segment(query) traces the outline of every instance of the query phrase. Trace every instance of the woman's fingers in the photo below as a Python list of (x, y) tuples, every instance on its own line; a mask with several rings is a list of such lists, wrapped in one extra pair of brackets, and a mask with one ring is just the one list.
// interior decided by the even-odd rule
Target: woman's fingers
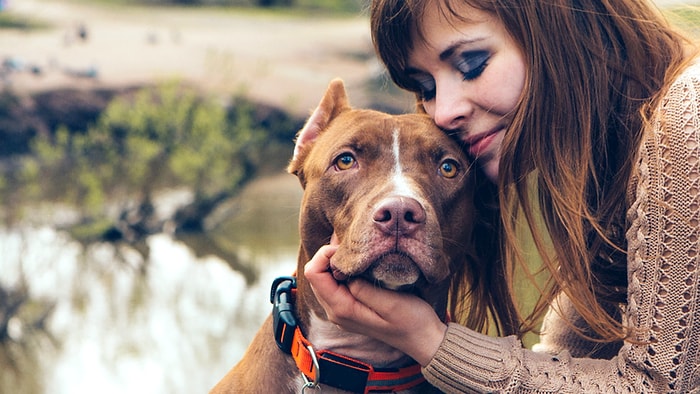
[(349, 305), (356, 302), (345, 284), (337, 282), (330, 271), (330, 260), (338, 246), (326, 245), (321, 247), (308, 263), (305, 265), (304, 274), (319, 302), (333, 322), (337, 311), (347, 307)]
[(330, 320), (349, 330), (360, 330), (364, 327), (355, 323), (369, 321), (375, 324), (378, 318), (377, 314), (353, 296), (350, 292), (347, 284), (337, 282), (330, 271), (330, 260), (338, 246), (327, 245), (320, 248), (317, 252), (305, 266), (304, 275), (309, 282), (316, 297), (326, 312)]
[(401, 307), (405, 304), (401, 301), (406, 299), (406, 294), (399, 293), (394, 291), (390, 291), (376, 286), (364, 280), (353, 280), (347, 285), (352, 296), (360, 303), (366, 305), (373, 305), (372, 313), (391, 325), (392, 312), (400, 312)]
[(331, 258), (337, 249), (337, 246), (326, 245), (321, 247), (308, 263), (305, 266), (304, 275), (311, 285), (315, 294), (324, 305), (324, 301), (330, 301), (337, 297), (336, 293), (340, 292), (341, 297), (343, 292), (350, 296), (345, 286), (338, 283), (332, 275), (329, 269)]
[(435, 353), (441, 342), (447, 327), (439, 318), (431, 306), (425, 301), (414, 295), (387, 290), (379, 288), (365, 281), (352, 281), (348, 286), (350, 292), (361, 305), (371, 305), (366, 308), (372, 312), (372, 318), (365, 318), (362, 331), (410, 355), (422, 365), (426, 365)]
[(312, 275), (319, 275), (329, 273), (330, 260), (337, 250), (337, 246), (325, 245), (320, 248), (312, 258), (305, 266), (304, 272), (305, 276)]

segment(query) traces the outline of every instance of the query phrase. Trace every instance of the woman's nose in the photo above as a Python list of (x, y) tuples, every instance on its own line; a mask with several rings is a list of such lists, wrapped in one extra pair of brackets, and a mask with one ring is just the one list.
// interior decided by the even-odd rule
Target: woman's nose
[(432, 115), (435, 122), (439, 127), (449, 130), (457, 129), (463, 126), (473, 114), (474, 109), (472, 101), (468, 97), (467, 92), (462, 90), (459, 86), (451, 85), (437, 89), (435, 98), (432, 103), (434, 107)]

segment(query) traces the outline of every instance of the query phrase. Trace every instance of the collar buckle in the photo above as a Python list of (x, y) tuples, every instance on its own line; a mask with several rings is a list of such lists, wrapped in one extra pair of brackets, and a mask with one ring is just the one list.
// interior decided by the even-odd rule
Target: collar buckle
[(297, 322), (295, 317), (294, 302), (294, 294), (297, 287), (296, 278), (291, 276), (275, 278), (271, 287), (270, 301), (273, 305), (272, 313), (273, 321), (273, 332), (277, 346), (284, 352), (290, 354), (294, 337), (294, 333), (297, 327)]

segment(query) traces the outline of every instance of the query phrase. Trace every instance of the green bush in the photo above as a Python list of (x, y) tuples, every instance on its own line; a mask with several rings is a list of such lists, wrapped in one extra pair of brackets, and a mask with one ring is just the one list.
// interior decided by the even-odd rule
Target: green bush
[(118, 98), (111, 102), (94, 125), (84, 132), (72, 132), (62, 126), (52, 135), (37, 136), (32, 143), (32, 155), (26, 158), (23, 167), (25, 184), (40, 184), (43, 196), (81, 206), (95, 215), (109, 202), (134, 200), (147, 201), (159, 190), (174, 186), (191, 188), (199, 200), (209, 199), (224, 193), (233, 193), (243, 181), (252, 175), (248, 156), (265, 142), (267, 131), (257, 127), (235, 107), (229, 110), (212, 98), (201, 97), (198, 93), (172, 82), (154, 89), (143, 89), (130, 96)]
[(47, 28), (49, 26), (44, 22), (37, 19), (34, 19), (23, 16), (18, 15), (5, 11), (0, 11), (0, 29), (6, 29), (27, 30)]
[(669, 21), (678, 27), (689, 33), (694, 37), (700, 36), (700, 7), (693, 5), (682, 5), (680, 6), (675, 6), (664, 9), (664, 12)]

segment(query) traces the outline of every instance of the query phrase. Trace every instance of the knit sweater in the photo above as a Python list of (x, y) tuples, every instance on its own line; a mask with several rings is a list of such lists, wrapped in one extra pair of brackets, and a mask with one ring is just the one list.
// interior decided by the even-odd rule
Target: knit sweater
[(545, 317), (539, 344), (527, 351), (516, 337), (491, 337), (477, 333), (457, 324), (450, 324), (440, 347), (423, 372), (428, 381), (445, 392), (566, 393), (679, 393), (700, 392), (700, 64), (685, 69), (672, 84), (657, 108), (652, 122), (645, 132), (629, 189), (631, 204), (628, 214), (627, 244), (628, 302), (623, 311), (623, 319), (635, 335), (624, 343), (603, 346), (583, 339), (570, 328), (572, 324), (582, 328), (585, 324), (566, 297), (560, 296), (553, 303)]

